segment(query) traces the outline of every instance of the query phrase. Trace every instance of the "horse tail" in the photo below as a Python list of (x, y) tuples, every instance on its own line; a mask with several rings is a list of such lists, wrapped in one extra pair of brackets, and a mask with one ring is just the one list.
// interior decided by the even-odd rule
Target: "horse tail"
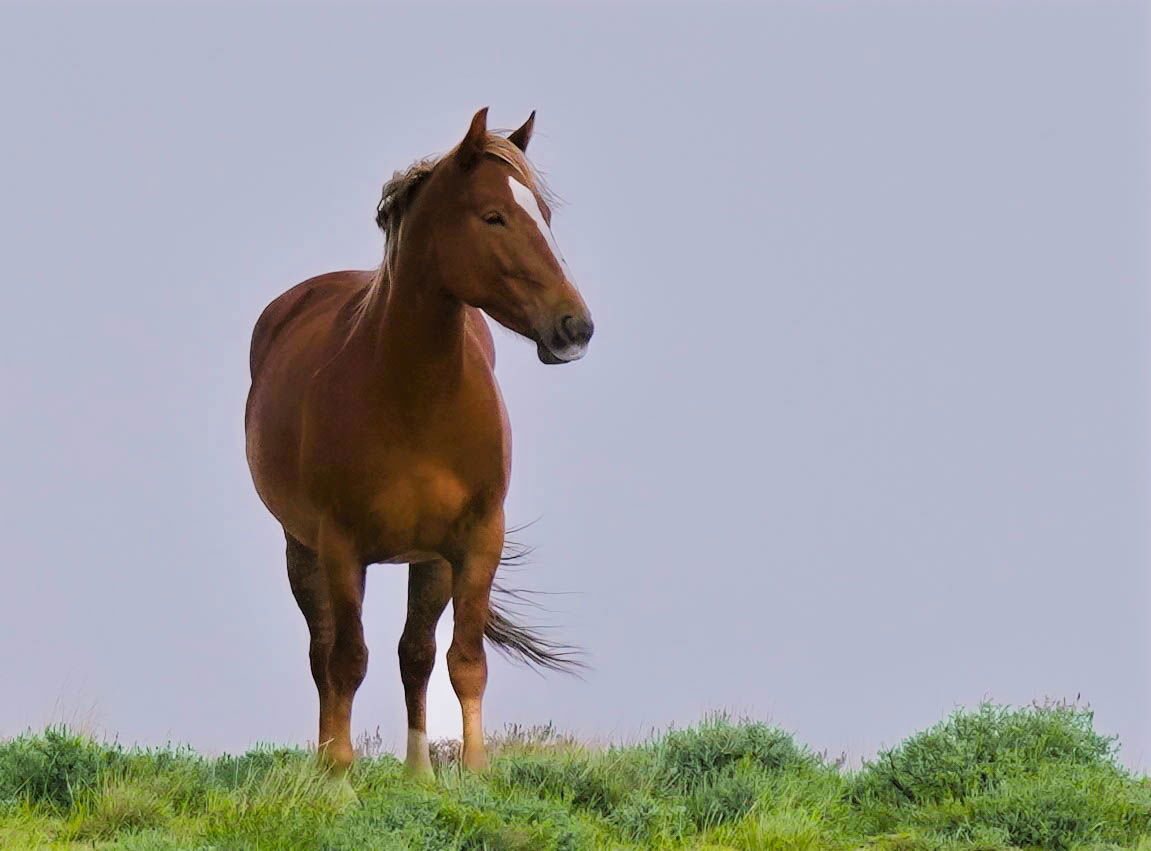
[[(532, 592), (509, 588), (497, 582), (493, 584), (488, 616), (484, 634), (488, 641), (507, 658), (537, 669), (576, 674), (588, 667), (583, 658), (584, 653), (580, 648), (557, 641), (544, 634), (545, 627), (527, 625), (517, 621), (516, 604), (538, 606), (530, 597)], [(501, 566), (522, 564), (531, 549), (510, 541), (505, 547)]]

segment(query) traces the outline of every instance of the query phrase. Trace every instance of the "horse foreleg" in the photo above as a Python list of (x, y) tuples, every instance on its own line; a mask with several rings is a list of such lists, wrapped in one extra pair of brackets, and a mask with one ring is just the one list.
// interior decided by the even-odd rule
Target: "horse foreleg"
[(346, 538), (335, 530), (325, 529), (321, 531), (318, 553), (319, 568), (325, 580), (331, 616), (332, 636), (327, 661), (327, 688), (321, 691), (319, 744), (321, 755), (335, 771), (340, 772), (350, 766), (354, 757), (351, 735), (351, 717), (354, 695), (366, 675), (369, 651), (364, 640), (361, 616), (366, 572)]
[(474, 771), (487, 769), (488, 761), (483, 736), (482, 701), (487, 679), (487, 668), (484, 644), (484, 633), (487, 621), (491, 588), (500, 557), (503, 541), (503, 526), (500, 522), (498, 535), (494, 532), (453, 566), (453, 580), (452, 595), (454, 615), (453, 641), (447, 655), (450, 680), (460, 702), (463, 721), (463, 766)]
[[(321, 713), (330, 700), (329, 693), (330, 689), (328, 671), (329, 658), (333, 644), (335, 632), (327, 580), (320, 568), (317, 554), (287, 534), (287, 570), (292, 592), (307, 623), (310, 635), (309, 655), (311, 670), (318, 694)], [(326, 740), (322, 720), (318, 744), (322, 748)]]
[(407, 753), (405, 763), (406, 772), (416, 776), (431, 776), (432, 772), (426, 728), (426, 698), (429, 679), (434, 666), (436, 649), (435, 632), (436, 626), (452, 594), (452, 573), (450, 565), (443, 560), (409, 565), (407, 617), (398, 648), (401, 677), (404, 687), (408, 721)]

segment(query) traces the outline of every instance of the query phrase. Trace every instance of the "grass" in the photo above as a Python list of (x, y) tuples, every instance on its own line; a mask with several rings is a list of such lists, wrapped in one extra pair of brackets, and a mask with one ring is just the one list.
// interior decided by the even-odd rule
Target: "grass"
[(462, 774), (454, 764), (458, 750), (445, 742), (435, 747), (436, 783), (409, 782), (396, 758), (379, 752), (379, 736), (360, 739), (364, 757), (344, 780), (330, 779), (302, 750), (263, 748), (241, 755), (206, 759), (187, 749), (125, 749), (58, 728), (0, 743), (0, 848), (235, 849), (570, 849), (603, 848), (867, 849), (897, 851), (1024, 849), (1099, 851), (1127, 848), (1151, 851), (1151, 780), (1130, 774), (1115, 759), (1115, 742), (1094, 732), (1090, 711), (1060, 703), (1012, 708), (989, 705), (957, 713), (851, 772), (813, 753), (777, 727), (719, 716), (631, 747), (587, 748), (549, 727), (511, 727), (492, 739), (493, 767), (483, 778)]

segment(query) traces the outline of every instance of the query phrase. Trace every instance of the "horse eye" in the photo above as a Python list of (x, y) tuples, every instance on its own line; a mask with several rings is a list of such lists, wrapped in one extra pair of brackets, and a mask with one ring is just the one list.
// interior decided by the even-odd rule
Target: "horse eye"
[(499, 212), (494, 211), (488, 213), (483, 216), (483, 220), (490, 225), (502, 226), (506, 226), (507, 223), (505, 217)]

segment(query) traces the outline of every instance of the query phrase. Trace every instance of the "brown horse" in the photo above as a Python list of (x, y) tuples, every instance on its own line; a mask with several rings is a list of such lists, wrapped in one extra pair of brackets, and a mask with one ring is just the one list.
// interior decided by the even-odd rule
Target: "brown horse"
[(463, 764), (478, 771), (487, 765), (480, 710), (488, 673), (483, 638), (531, 663), (560, 669), (573, 661), (566, 651), (517, 623), (490, 599), (505, 540), (504, 502), (510, 473), (510, 428), (493, 370), (493, 341), (481, 311), (536, 344), (540, 360), (550, 365), (574, 361), (585, 353), (594, 326), (551, 235), (548, 196), (525, 156), (535, 117), (505, 138), (486, 131), (486, 108), (476, 113), (463, 140), (443, 158), (420, 161), (385, 185), (376, 220), (385, 234), (385, 257), (378, 270), (333, 272), (305, 281), (279, 296), (265, 309), (254, 329), (251, 351), (252, 384), (246, 407), (247, 458), (258, 494), (286, 532), (289, 583), (310, 630), (310, 665), (319, 695), (320, 755), (339, 771), (353, 761), (350, 722), (353, 696), (365, 676), (368, 656), (360, 620), (367, 564), (409, 563), (407, 619), (398, 648), (408, 716), (407, 769), (417, 775), (431, 772), (425, 724), (426, 691), (435, 656), (435, 627), (450, 598), (454, 607), (454, 632), (446, 663), (463, 715)]

